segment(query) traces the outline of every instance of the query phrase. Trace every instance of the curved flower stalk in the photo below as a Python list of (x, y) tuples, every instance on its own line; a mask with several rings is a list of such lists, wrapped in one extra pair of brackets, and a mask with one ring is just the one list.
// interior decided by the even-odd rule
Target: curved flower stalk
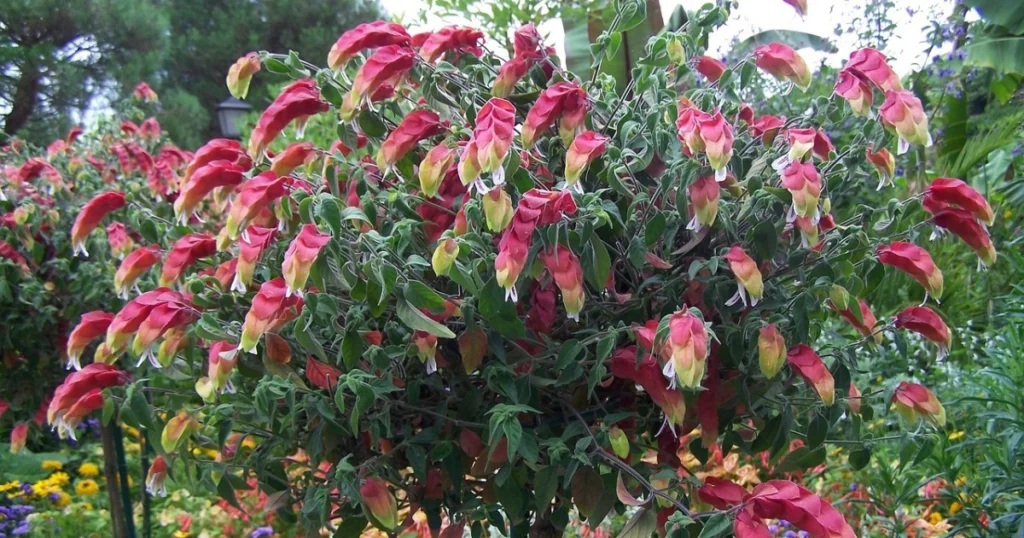
[(230, 376), (238, 360), (233, 344), (222, 341), (212, 342), (209, 348), (208, 363), (208, 375), (196, 381), (195, 386), (196, 391), (207, 404), (215, 401), (215, 395), (223, 392), (234, 393), (235, 389), (230, 381)]
[(317, 152), (315, 146), (310, 142), (304, 142), (302, 143), (294, 143), (290, 145), (283, 151), (275, 156), (271, 161), (271, 171), (278, 176), (286, 176), (299, 167), (311, 164), (317, 157)]
[(132, 345), (132, 353), (140, 357), (136, 367), (148, 360), (153, 367), (159, 368), (163, 365), (158, 361), (152, 346), (160, 338), (172, 330), (189, 325), (199, 318), (201, 312), (187, 299), (183, 297), (179, 300), (171, 299), (155, 306), (149, 313), (139, 327)]
[(443, 180), (454, 163), (456, 155), (454, 150), (443, 144), (434, 147), (428, 152), (420, 164), (418, 171), (418, 177), (420, 181), (420, 187), (423, 195), (428, 198), (432, 198), (436, 196), (439, 188)]
[(122, 259), (135, 248), (134, 240), (129, 236), (124, 225), (119, 222), (114, 222), (107, 226), (106, 230), (108, 241), (111, 251), (116, 259)]
[(758, 356), (759, 366), (762, 373), (766, 378), (770, 379), (774, 378), (785, 364), (787, 352), (785, 342), (782, 335), (779, 331), (775, 324), (769, 324), (759, 330), (758, 341)]
[(787, 221), (793, 222), (797, 217), (811, 219), (811, 224), (816, 225), (820, 215), (818, 204), (822, 187), (822, 179), (814, 165), (810, 162), (804, 163), (797, 161), (793, 161), (782, 171), (781, 180), (783, 187), (790, 191), (793, 200), (793, 204), (787, 217)]
[(166, 462), (162, 455), (157, 455), (154, 459), (147, 473), (147, 477), (145, 485), (147, 493), (152, 496), (165, 497), (167, 496), (165, 481), (168, 475), (168, 471)]

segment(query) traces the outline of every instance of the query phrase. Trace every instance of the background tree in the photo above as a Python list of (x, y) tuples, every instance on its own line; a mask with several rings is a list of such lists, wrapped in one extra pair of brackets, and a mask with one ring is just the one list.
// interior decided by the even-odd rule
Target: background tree
[(47, 141), (66, 131), (70, 110), (86, 108), (90, 99), (113, 80), (124, 80), (144, 71), (146, 65), (159, 55), (166, 45), (167, 19), (163, 11), (148, 0), (10, 0), (0, 5), (0, 109), (4, 116), (3, 132)]

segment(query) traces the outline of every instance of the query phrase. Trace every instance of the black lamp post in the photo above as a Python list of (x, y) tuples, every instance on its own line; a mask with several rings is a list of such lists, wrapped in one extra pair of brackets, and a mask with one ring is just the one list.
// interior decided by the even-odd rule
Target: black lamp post
[(252, 110), (252, 107), (246, 103), (233, 97), (229, 97), (217, 105), (216, 112), (221, 135), (226, 138), (241, 139), (241, 132), (240, 123), (245, 114)]

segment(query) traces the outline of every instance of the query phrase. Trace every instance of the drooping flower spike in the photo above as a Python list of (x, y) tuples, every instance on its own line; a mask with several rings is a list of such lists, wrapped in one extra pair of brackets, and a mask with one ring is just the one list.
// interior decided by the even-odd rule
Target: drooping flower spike
[(115, 191), (108, 191), (95, 196), (85, 204), (77, 216), (71, 231), (71, 238), (73, 249), (73, 254), (81, 254), (87, 257), (88, 253), (85, 247), (85, 243), (88, 236), (99, 224), (106, 215), (125, 206), (126, 198), (124, 193)]
[(158, 245), (150, 245), (135, 250), (122, 261), (114, 277), (114, 284), (117, 295), (124, 299), (128, 298), (130, 289), (134, 286), (140, 276), (161, 261), (161, 251)]
[(925, 189), (923, 204), (926, 210), (934, 214), (938, 213), (937, 209), (953, 206), (969, 213), (975, 218), (989, 227), (994, 223), (994, 213), (987, 201), (979, 192), (961, 180), (953, 178), (937, 178)]
[(784, 187), (791, 192), (793, 203), (786, 220), (792, 222), (797, 217), (811, 219), (811, 224), (816, 224), (820, 214), (818, 206), (822, 185), (822, 179), (814, 165), (810, 162), (803, 163), (798, 161), (793, 161), (782, 171), (781, 180)]
[(579, 314), (582, 310), (585, 300), (585, 294), (583, 286), (583, 271), (578, 257), (568, 248), (560, 244), (546, 250), (540, 254), (540, 258), (554, 278), (556, 284), (561, 292), (568, 319), (579, 321)]
[(234, 388), (230, 381), (230, 376), (238, 360), (233, 344), (222, 341), (212, 342), (209, 348), (208, 361), (208, 374), (195, 382), (195, 389), (205, 402), (212, 403), (215, 399), (215, 395), (223, 392), (234, 393)]
[(703, 227), (712, 227), (717, 217), (719, 205), (721, 187), (712, 175), (699, 178), (688, 186), (688, 190), (693, 216), (685, 228), (697, 232)]
[(266, 171), (243, 183), (233, 200), (230, 207), (225, 227), (218, 236), (218, 250), (226, 250), (231, 243), (243, 235), (243, 231), (264, 211), (288, 192), (289, 177), (277, 176), (273, 171)]
[(385, 481), (377, 477), (367, 477), (360, 487), (360, 500), (364, 507), (364, 513), (380, 527), (389, 531), (398, 527), (400, 522), (396, 499), (389, 489)]
[(920, 384), (903, 381), (899, 384), (894, 392), (891, 400), (897, 411), (908, 423), (913, 424), (917, 423), (919, 419), (923, 419), (934, 426), (940, 428), (946, 424), (946, 413), (944, 407), (930, 390)]
[(725, 120), (720, 112), (716, 111), (713, 115), (704, 115), (697, 118), (698, 131), (706, 154), (710, 164), (715, 173), (715, 180), (719, 182), (725, 181), (727, 174), (727, 166), (732, 156), (733, 136), (733, 129), (731, 124)]
[(937, 302), (941, 300), (943, 289), (943, 276), (941, 271), (935, 264), (928, 252), (915, 244), (897, 241), (887, 245), (880, 245), (877, 250), (879, 261), (884, 264), (893, 266), (908, 274), (922, 285), (930, 296), (934, 298)]
[[(883, 335), (881, 330), (876, 330), (877, 319), (870, 307), (863, 298), (845, 306), (847, 308), (841, 308), (834, 303), (831, 303), (832, 308), (838, 312), (858, 333), (865, 337), (871, 337), (877, 344), (881, 344), (883, 339)], [(852, 309), (856, 307), (859, 309), (859, 317)]]
[(323, 247), (330, 241), (331, 235), (320, 232), (314, 224), (306, 224), (299, 232), (290, 245), (285, 255), (282, 270), (287, 287), (286, 296), (298, 293), (300, 295), (304, 288), (311, 268)]
[(213, 139), (197, 150), (186, 168), (179, 184), (179, 190), (187, 184), (195, 172), (213, 161), (224, 160), (239, 166), (246, 172), (252, 168), (252, 161), (243, 149), (239, 142), (231, 139)]
[(636, 336), (642, 348), (650, 350), (660, 357), (663, 363), (662, 374), (669, 382), (669, 387), (674, 389), (677, 385), (682, 387), (695, 388), (699, 385), (705, 374), (706, 362), (710, 349), (708, 341), (709, 335), (702, 319), (685, 308), (669, 316), (661, 325), (667, 325), (667, 334), (662, 342), (657, 342), (657, 332), (660, 327), (656, 321), (652, 320), (645, 326), (636, 328)]
[(185, 270), (199, 259), (211, 256), (216, 253), (216, 239), (207, 234), (189, 234), (177, 240), (164, 261), (159, 281), (161, 286), (169, 286), (179, 279)]
[(89, 343), (105, 334), (115, 315), (99, 310), (84, 313), (78, 324), (70, 334), (67, 341), (66, 352), (68, 359), (66, 367), (70, 369), (81, 370), (82, 366), (80, 360), (82, 353)]
[(787, 361), (797, 374), (801, 376), (807, 383), (813, 387), (827, 407), (834, 403), (834, 379), (822, 360), (810, 347), (804, 344), (800, 344), (790, 349), (787, 354)]
[(971, 247), (977, 253), (980, 270), (995, 264), (997, 253), (987, 229), (969, 213), (960, 209), (948, 208), (936, 213), (933, 218), (934, 224), (941, 230), (946, 230), (957, 236)]
[(829, 161), (830, 153), (836, 151), (828, 136), (822, 131), (812, 127), (803, 129), (789, 129), (785, 131), (785, 135), (790, 146), (790, 150), (788, 156), (789, 161), (802, 161), (808, 154), (812, 154), (819, 159), (823, 161)]
[(297, 168), (310, 164), (316, 159), (317, 155), (315, 146), (310, 142), (304, 142), (291, 144), (280, 153), (274, 156), (271, 162), (271, 171), (279, 176), (286, 176)]
[(754, 52), (756, 66), (780, 80), (787, 80), (804, 91), (808, 89), (811, 79), (811, 74), (803, 58), (790, 47), (780, 43), (774, 42), (769, 44), (757, 47)]
[(433, 148), (428, 152), (419, 166), (418, 175), (420, 182), (420, 186), (423, 196), (430, 198), (436, 196), (439, 188), (448, 171), (455, 162), (456, 152), (443, 143)]
[(851, 108), (856, 115), (867, 117), (872, 115), (871, 107), (874, 100), (873, 92), (867, 81), (857, 72), (849, 69), (845, 69), (840, 71), (833, 91), (834, 95), (838, 95), (844, 99), (849, 103)]
[(175, 215), (179, 224), (186, 224), (191, 216), (197, 211), (197, 207), (210, 192), (219, 187), (228, 187), (233, 188), (244, 181), (245, 169), (241, 166), (225, 160), (212, 161), (195, 171), (187, 183), (183, 186), (174, 204)]
[(261, 61), (258, 53), (254, 52), (250, 52), (236, 61), (229, 69), (226, 82), (230, 94), (237, 99), (246, 99), (252, 77), (261, 69)]
[(415, 63), (416, 53), (409, 47), (397, 45), (389, 45), (377, 49), (360, 68), (353, 82), (352, 88), (345, 98), (340, 112), (341, 118), (345, 121), (351, 121), (359, 110), (369, 101), (371, 96), (380, 88), (386, 84), (395, 87)]
[(152, 344), (169, 332), (174, 329), (186, 326), (197, 320), (200, 315), (199, 310), (187, 299), (183, 298), (179, 300), (169, 300), (153, 308), (139, 328), (132, 344), (132, 352), (140, 357), (137, 367), (147, 360), (156, 368), (161, 367), (152, 348)]
[(728, 307), (741, 301), (745, 308), (748, 304), (749, 295), (749, 306), (756, 306), (763, 296), (763, 287), (762, 276), (756, 262), (738, 245), (734, 245), (723, 258), (728, 262), (730, 269), (737, 279), (737, 293), (725, 303)]
[(927, 117), (920, 100), (909, 91), (886, 91), (885, 100), (879, 110), (881, 123), (889, 129), (896, 132), (898, 136), (898, 154), (901, 155), (907, 152), (912, 144), (917, 144), (927, 147), (931, 147), (933, 143), (929, 130)]
[(899, 77), (888, 64), (885, 54), (873, 48), (863, 48), (852, 53), (842, 71), (849, 71), (872, 83), (884, 92), (903, 90)]
[(148, 471), (145, 484), (147, 493), (151, 496), (158, 497), (166, 497), (167, 493), (165, 483), (168, 473), (167, 465), (165, 460), (162, 455), (157, 455), (154, 459)]
[(117, 259), (123, 259), (128, 253), (134, 249), (135, 245), (134, 241), (128, 234), (124, 225), (119, 222), (112, 222), (106, 229), (108, 241), (111, 251)]
[(874, 167), (879, 176), (879, 183), (876, 190), (881, 190), (888, 181), (890, 186), (894, 185), (893, 179), (895, 176), (895, 160), (892, 154), (886, 149), (882, 148), (877, 151), (873, 151), (873, 145), (869, 143), (866, 149), (866, 158), (870, 164)]
[(328, 67), (333, 70), (339, 70), (355, 55), (365, 49), (376, 48), (392, 45), (407, 45), (411, 43), (411, 37), (403, 26), (399, 24), (379, 20), (361, 24), (341, 35), (337, 41), (332, 47), (328, 56)]
[(582, 193), (582, 186), (579, 182), (580, 177), (590, 164), (605, 151), (609, 138), (592, 131), (586, 131), (576, 136), (566, 154), (565, 179), (570, 188), (574, 187)]
[(628, 380), (642, 387), (644, 391), (665, 414), (665, 422), (662, 428), (668, 426), (674, 433), (676, 426), (683, 427), (686, 413), (685, 401), (679, 390), (670, 387), (670, 381), (663, 376), (657, 360), (649, 353), (644, 353), (641, 362), (637, 364), (637, 352), (634, 345), (614, 352), (611, 361), (611, 373), (616, 377)]
[(759, 366), (762, 373), (766, 378), (771, 379), (775, 377), (781, 369), (785, 363), (787, 354), (786, 345), (782, 335), (777, 328), (775, 324), (769, 324), (759, 330), (758, 343), (758, 354)]
[(487, 229), (492, 232), (500, 232), (506, 229), (513, 218), (514, 210), (512, 204), (511, 198), (505, 189), (493, 189), (484, 194), (482, 200), (482, 205)]
[(125, 384), (131, 378), (128, 374), (110, 365), (101, 363), (92, 363), (75, 372), (71, 373), (55, 391), (46, 411), (47, 421), (62, 438), (70, 437), (74, 439), (78, 423), (92, 411), (103, 406), (102, 391), (107, 388)]
[(241, 293), (245, 293), (251, 284), (255, 267), (263, 252), (272, 242), (277, 229), (254, 226), (247, 228), (240, 241), (240, 251), (234, 279), (231, 285), (231, 290)]
[(937, 344), (939, 348), (939, 359), (945, 357), (952, 344), (952, 334), (945, 322), (934, 311), (927, 307), (918, 306), (916, 307), (909, 307), (900, 312), (895, 319), (896, 328), (910, 330), (920, 334), (927, 339)]
[(489, 190), (480, 180), (481, 173), (491, 173), (493, 186), (498, 187), (504, 183), (504, 162), (511, 146), (515, 127), (515, 107), (507, 100), (495, 97), (490, 99), (479, 111), (476, 118), (476, 124), (469, 142), (463, 150), (458, 167), (459, 175), (463, 185), (475, 184), (481, 193)]
[(544, 135), (557, 118), (567, 115), (560, 130), (573, 131), (582, 124), (581, 113), (584, 117), (588, 108), (586, 92), (576, 83), (564, 82), (558, 82), (541, 92), (538, 98), (528, 113), (522, 128), (522, 142), (525, 149), (531, 149), (540, 136)]
[(445, 132), (449, 126), (447, 121), (442, 122), (437, 114), (431, 111), (422, 109), (409, 112), (394, 130), (390, 132), (386, 139), (381, 145), (376, 157), (377, 166), (385, 174), (421, 141)]
[(10, 439), (10, 446), (9, 450), (11, 454), (19, 454), (24, 451), (25, 446), (27, 439), (29, 424), (28, 422), (18, 422), (12, 429)]
[(287, 86), (268, 108), (264, 111), (250, 137), (249, 144), (249, 154), (252, 159), (259, 160), (266, 149), (289, 124), (296, 121), (298, 130), (297, 136), (301, 138), (306, 123), (311, 116), (329, 110), (330, 106), (328, 102), (322, 99), (316, 84), (312, 79), (300, 79)]
[(499, 245), (499, 253), (495, 261), (496, 278), (498, 285), (506, 290), (506, 299), (517, 300), (516, 282), (526, 263), (532, 241), (533, 232), (537, 227), (556, 223), (564, 215), (573, 215), (577, 209), (575, 201), (568, 191), (549, 191), (532, 188), (523, 195), (508, 227), (502, 235)]
[(483, 32), (472, 28), (452, 25), (430, 34), (420, 47), (419, 52), (426, 62), (433, 63), (444, 54), (451, 51), (462, 50), (478, 56), (482, 53), (480, 45), (484, 38)]
[(261, 337), (275, 326), (282, 316), (290, 316), (287, 311), (300, 304), (301, 298), (294, 294), (289, 296), (284, 278), (278, 277), (262, 284), (259, 291), (253, 299), (251, 307), (247, 314), (243, 325), (241, 338), (238, 349), (251, 353), (255, 353), (256, 347)]

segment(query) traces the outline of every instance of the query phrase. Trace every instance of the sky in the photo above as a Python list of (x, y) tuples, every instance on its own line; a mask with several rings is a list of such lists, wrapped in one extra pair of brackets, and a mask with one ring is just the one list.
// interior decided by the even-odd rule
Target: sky
[[(809, 13), (803, 18), (781, 0), (738, 0), (738, 7), (734, 9), (728, 23), (711, 35), (709, 51), (711, 55), (720, 56), (726, 53), (734, 39), (742, 39), (759, 31), (773, 29), (799, 30), (826, 37), (835, 43), (839, 50), (836, 54), (830, 55), (807, 51), (800, 51), (810, 65), (816, 65), (823, 59), (831, 65), (840, 66), (856, 46), (856, 35), (834, 36), (837, 26), (849, 24), (855, 17), (863, 16), (863, 1), (839, 0), (808, 0)], [(943, 20), (952, 11), (952, 0), (900, 0), (890, 14), (899, 31), (892, 35), (886, 51), (893, 59), (893, 68), (901, 75), (909, 73), (924, 62), (927, 47), (924, 28), (933, 20)], [(426, 5), (423, 0), (382, 0), (382, 4), (392, 15), (407, 22), (416, 20)], [(564, 35), (560, 21), (549, 21), (538, 27), (546, 40), (561, 53)], [(695, 11), (705, 4), (707, 0), (660, 0), (662, 14), (667, 19), (679, 4), (689, 11)], [(409, 24), (411, 30), (435, 29), (447, 24), (457, 24), (465, 21), (429, 16), (427, 25)]]

